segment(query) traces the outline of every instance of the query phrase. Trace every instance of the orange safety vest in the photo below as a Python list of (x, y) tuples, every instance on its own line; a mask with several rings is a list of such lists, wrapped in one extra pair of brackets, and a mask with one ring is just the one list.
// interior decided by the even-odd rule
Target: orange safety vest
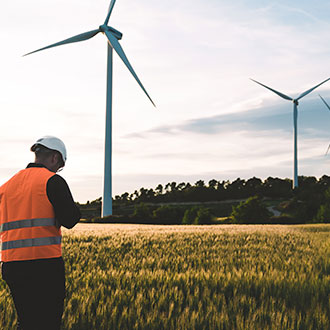
[(7, 262), (12, 261), (42, 259), (59, 257), (62, 255), (61, 248), (61, 231), (56, 225), (55, 216), (53, 207), (48, 198), (46, 189), (48, 180), (55, 174), (47, 169), (40, 167), (31, 167), (20, 171), (4, 184), (0, 188), (0, 261)]

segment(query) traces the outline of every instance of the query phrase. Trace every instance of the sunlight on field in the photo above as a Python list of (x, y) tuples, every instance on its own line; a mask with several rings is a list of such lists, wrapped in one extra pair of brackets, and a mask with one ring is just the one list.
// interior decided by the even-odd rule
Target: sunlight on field
[(269, 233), (281, 233), (295, 231), (299, 231), (300, 228), (318, 228), (322, 231), (325, 225), (284, 226), (286, 225), (209, 225), (200, 226), (188, 225), (148, 225), (126, 224), (79, 224), (70, 230), (62, 228), (62, 233), (69, 235), (93, 235), (100, 236), (118, 233), (132, 234), (131, 235), (139, 234), (184, 233), (197, 233), (210, 232), (219, 234), (224, 233), (232, 234), (245, 233), (254, 233), (258, 232)]
[[(63, 229), (63, 256), (66, 264), (67, 294), (63, 319), (63, 329), (73, 330), (96, 329), (180, 329), (248, 329), (329, 329), (330, 319), (330, 225), (301, 225), (297, 226), (271, 225), (167, 226), (112, 224), (79, 224), (72, 230)], [(0, 280), (0, 329), (15, 329), (15, 313), (7, 287)]]

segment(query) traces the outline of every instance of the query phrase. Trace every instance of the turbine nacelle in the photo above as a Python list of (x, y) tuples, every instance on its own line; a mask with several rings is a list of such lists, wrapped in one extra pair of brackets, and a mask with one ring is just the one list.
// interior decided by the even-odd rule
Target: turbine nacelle
[(123, 35), (122, 33), (115, 29), (104, 24), (102, 25), (100, 25), (99, 28), (100, 32), (105, 33), (107, 31), (112, 33), (117, 39), (117, 40), (121, 40)]

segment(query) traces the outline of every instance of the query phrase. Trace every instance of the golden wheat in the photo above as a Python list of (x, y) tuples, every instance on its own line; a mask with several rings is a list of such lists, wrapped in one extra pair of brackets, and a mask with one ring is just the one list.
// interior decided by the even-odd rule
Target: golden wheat
[[(72, 231), (63, 230), (63, 254), (66, 262), (67, 282), (67, 296), (62, 329), (257, 329), (328, 329), (330, 322), (330, 225), (280, 226), (237, 226), (233, 225), (213, 226), (162, 226), (140, 225), (103, 225), (79, 224)], [(12, 329), (15, 324), (15, 312), (6, 286), (0, 280), (0, 325), (1, 329)]]

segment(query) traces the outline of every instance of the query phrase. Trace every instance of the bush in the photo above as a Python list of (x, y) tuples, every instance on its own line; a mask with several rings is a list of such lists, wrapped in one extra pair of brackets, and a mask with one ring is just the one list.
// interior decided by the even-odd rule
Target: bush
[(195, 206), (185, 211), (182, 221), (182, 224), (196, 224), (194, 225), (203, 224), (208, 224), (212, 223), (213, 217), (213, 216), (208, 208)]
[(234, 207), (231, 215), (235, 223), (250, 224), (266, 223), (269, 219), (271, 214), (263, 204), (258, 196), (249, 197), (245, 202), (241, 202), (238, 206)]
[(330, 223), (330, 205), (328, 204), (322, 204), (319, 209), (315, 218), (316, 223), (317, 222), (326, 223)]
[(204, 224), (208, 224), (212, 223), (213, 217), (213, 216), (208, 208), (201, 207), (197, 212), (197, 216), (195, 217), (194, 224), (200, 224), (200, 225)]
[(309, 200), (299, 200), (295, 195), (295, 197), (287, 201), (280, 203), (279, 207), (282, 212), (286, 214), (295, 219), (296, 219), (296, 223), (302, 223), (311, 222), (312, 219), (315, 218), (320, 202), (314, 198), (310, 198)]
[(316, 218), (315, 216), (314, 221), (324, 223), (329, 223), (330, 221), (330, 188), (328, 188), (325, 192), (325, 203), (320, 206), (317, 213)]
[(186, 210), (185, 212), (182, 220), (182, 224), (193, 224), (197, 215), (199, 209), (200, 208), (196, 206)]
[(134, 211), (132, 217), (134, 220), (138, 220), (141, 223), (150, 223), (152, 220), (152, 213), (149, 207), (144, 203), (140, 203), (134, 207)]
[(155, 224), (179, 224), (181, 221), (183, 214), (183, 210), (177, 207), (172, 207), (168, 205), (164, 205), (160, 207), (153, 211), (153, 219)]

